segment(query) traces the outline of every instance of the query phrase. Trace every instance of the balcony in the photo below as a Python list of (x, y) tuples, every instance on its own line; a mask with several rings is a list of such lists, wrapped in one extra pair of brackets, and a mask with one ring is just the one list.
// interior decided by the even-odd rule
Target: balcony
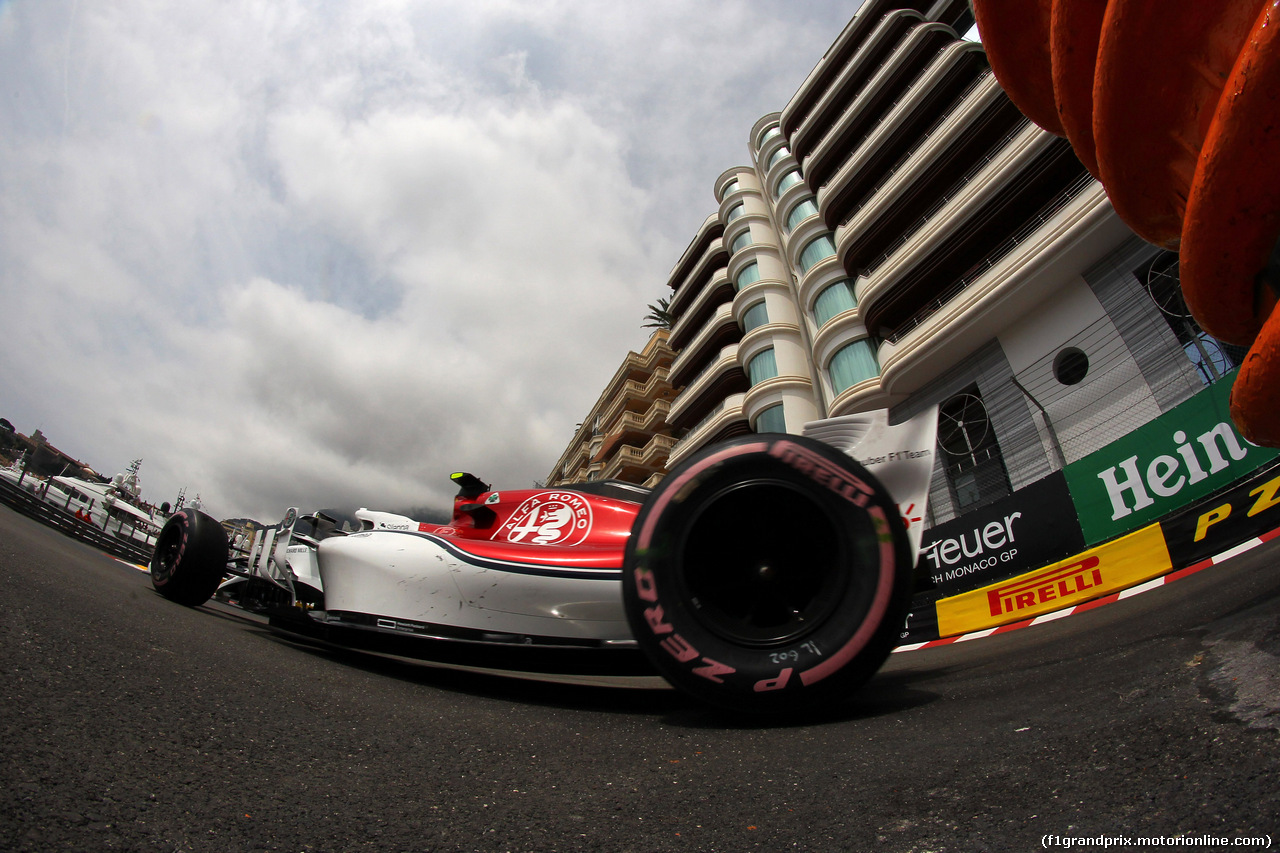
[[(819, 88), (811, 87), (808, 79), (791, 101), (808, 97), (812, 104), (803, 118), (798, 121), (788, 114), (791, 104), (783, 111), (783, 127), (790, 139), (792, 153), (801, 161), (810, 152), (820, 136), (852, 99), (868, 87), (868, 83), (893, 57), (899, 44), (911, 29), (925, 21), (920, 13), (896, 8), (875, 21), (866, 21), (869, 31), (837, 72), (830, 66), (822, 76), (826, 78)], [(844, 38), (844, 34), (824, 59), (825, 64), (840, 54), (837, 50)], [(854, 19), (853, 25), (863, 21), (866, 9)]]
[(701, 365), (723, 346), (736, 342), (742, 335), (733, 315), (733, 302), (724, 302), (717, 306), (709, 320), (702, 326), (674, 360), (671, 367), (672, 384), (683, 385), (696, 373)]
[(622, 419), (628, 421), (628, 426), (632, 426), (638, 431), (646, 433), (653, 433), (667, 426), (667, 419), (670, 409), (670, 400), (654, 400), (647, 410), (625, 413)]
[(652, 399), (666, 389), (663, 387), (670, 387), (670, 373), (668, 369), (664, 368), (659, 368), (642, 384), (640, 396), (645, 399)]
[(622, 386), (618, 395), (600, 414), (600, 424), (608, 424), (618, 417), (621, 411), (635, 406), (635, 401), (648, 401), (660, 396), (669, 396), (662, 392), (670, 387), (669, 372), (666, 368), (658, 368), (643, 381), (627, 380)]
[(829, 228), (834, 228), (889, 180), (918, 150), (930, 148), (925, 142), (948, 123), (955, 123), (955, 116), (971, 117), (972, 113), (965, 110), (967, 98), (982, 86), (999, 91), (979, 46), (966, 42), (956, 42), (944, 50), (926, 72), (908, 88), (873, 127), (855, 143), (856, 148), (845, 150), (839, 166), (818, 192), (818, 205)]
[(1010, 142), (992, 155), (992, 159), (958, 181), (949, 196), (940, 199), (865, 269), (866, 278), (859, 285), (859, 299), (869, 332), (884, 338), (883, 326), (893, 327), (920, 304), (929, 301), (1020, 223), (1009, 223), (1010, 215), (1028, 216), (1027, 206), (1034, 208), (1085, 172), (1065, 143), (1029, 123)]
[(697, 422), (723, 399), (731, 394), (746, 390), (749, 384), (746, 376), (738, 362), (738, 344), (732, 344), (722, 348), (718, 356), (695, 378), (683, 389), (672, 403), (668, 421), (673, 427), (682, 428)]
[(599, 472), (598, 479), (619, 479), (636, 483), (643, 483), (653, 474), (664, 468), (669, 453), (676, 441), (669, 436), (654, 436), (642, 447), (624, 445), (616, 449), (612, 457)]
[[(826, 183), (835, 172), (844, 156), (857, 148), (910, 89), (916, 79), (937, 62), (938, 55), (957, 42), (955, 33), (943, 24), (923, 23), (915, 26), (890, 57), (843, 112), (822, 130), (821, 138), (801, 160), (808, 182), (815, 187)], [(962, 42), (956, 50), (964, 52), (981, 49)]]
[(646, 406), (642, 400), (632, 401), (636, 408), (621, 412), (614, 420), (609, 421), (605, 431), (610, 434), (629, 432), (649, 434), (659, 430), (665, 426), (670, 407), (669, 400), (660, 399), (653, 401)]
[(896, 399), (917, 389), (923, 382), (997, 336), (1009, 318), (1031, 310), (1070, 279), (1074, 279), (1132, 234), (1113, 212), (1103, 187), (1089, 176), (1061, 190), (1053, 202), (1007, 236), (964, 276), (941, 289), (936, 298), (920, 305), (891, 330), (879, 351), (882, 387)]
[(667, 467), (672, 468), (689, 455), (714, 440), (721, 440), (735, 434), (744, 434), (750, 432), (749, 424), (743, 412), (743, 402), (745, 398), (745, 391), (730, 395), (711, 408), (703, 417), (691, 427), (685, 436), (675, 443), (669, 453)]
[(734, 288), (728, 277), (726, 268), (721, 266), (705, 284), (684, 313), (673, 324), (669, 340), (671, 347), (676, 350), (686, 349), (691, 341), (703, 328), (711, 318), (720, 304), (732, 302), (734, 292)]
[(835, 230), (838, 252), (849, 270), (870, 270), (875, 258), (883, 258), (925, 222), (1030, 125), (1006, 97), (991, 73), (976, 79), (973, 87), (961, 96), (959, 104), (939, 118), (939, 122), (882, 174), (874, 175), (853, 171), (859, 163), (851, 160), (829, 186), (819, 193), (819, 206), (828, 222), (840, 220)]
[(677, 441), (669, 435), (653, 435), (644, 447), (641, 456), (641, 462), (645, 467), (654, 469), (664, 467), (671, 451)]
[(728, 263), (728, 253), (720, 238), (723, 233), (723, 227), (718, 224), (716, 236), (695, 261), (687, 267), (686, 274), (682, 278), (670, 280), (674, 290), (669, 307), (670, 314), (678, 320), (694, 305), (704, 289), (704, 285), (713, 277), (715, 271)]

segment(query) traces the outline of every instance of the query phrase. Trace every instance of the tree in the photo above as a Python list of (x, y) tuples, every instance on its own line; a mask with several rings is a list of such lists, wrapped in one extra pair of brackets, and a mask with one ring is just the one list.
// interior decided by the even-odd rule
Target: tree
[(653, 328), (670, 330), (672, 325), (672, 317), (669, 311), (670, 300), (666, 297), (660, 297), (657, 301), (646, 306), (650, 312), (643, 317), (647, 321), (642, 325), (646, 328)]

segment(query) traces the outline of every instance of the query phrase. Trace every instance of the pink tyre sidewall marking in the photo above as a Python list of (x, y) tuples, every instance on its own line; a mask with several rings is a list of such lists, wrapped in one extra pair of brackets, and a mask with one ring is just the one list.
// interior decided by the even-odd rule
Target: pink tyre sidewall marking
[[(840, 670), (862, 650), (880, 628), (889, 604), (896, 578), (897, 561), (895, 548), (891, 537), (883, 536), (880, 543), (880, 569), (874, 598), (858, 630), (851, 639), (833, 655), (827, 658), (823, 662), (800, 673), (802, 685), (809, 686)], [(881, 507), (871, 507), (867, 511), (873, 517), (877, 531), (888, 531), (888, 519)]]
[(732, 447), (707, 457), (689, 470), (680, 475), (665, 488), (655, 504), (650, 508), (638, 538), (637, 551), (648, 549), (657, 522), (674, 495), (679, 493), (685, 484), (696, 476), (710, 467), (731, 458), (749, 453), (765, 450), (769, 447), (769, 442), (754, 442), (748, 444)]

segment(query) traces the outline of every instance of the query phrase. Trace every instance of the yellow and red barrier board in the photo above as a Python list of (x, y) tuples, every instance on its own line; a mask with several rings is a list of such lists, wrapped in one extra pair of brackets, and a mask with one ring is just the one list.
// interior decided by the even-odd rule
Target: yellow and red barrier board
[(1173, 566), (1160, 525), (1155, 524), (1039, 570), (1010, 578), (953, 597), (940, 600), (936, 603), (939, 635), (943, 637), (991, 628), (1069, 607), (1124, 589), (1167, 573)]

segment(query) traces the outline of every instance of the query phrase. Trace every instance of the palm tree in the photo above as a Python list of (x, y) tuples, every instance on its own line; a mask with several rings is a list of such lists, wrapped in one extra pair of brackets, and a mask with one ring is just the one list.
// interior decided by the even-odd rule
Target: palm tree
[(647, 322), (642, 325), (646, 328), (653, 328), (670, 330), (672, 325), (672, 319), (669, 309), (670, 300), (666, 297), (659, 297), (657, 301), (646, 306), (650, 312), (643, 317)]

